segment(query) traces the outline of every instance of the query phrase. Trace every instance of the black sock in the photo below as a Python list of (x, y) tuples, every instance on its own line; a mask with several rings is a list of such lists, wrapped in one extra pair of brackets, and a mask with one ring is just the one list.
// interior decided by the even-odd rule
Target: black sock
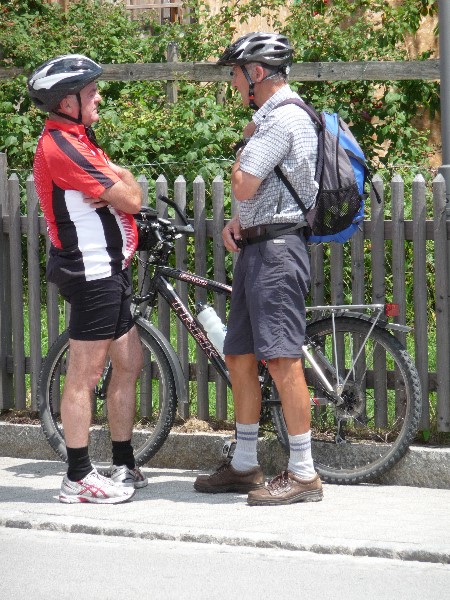
[(113, 465), (118, 466), (126, 465), (130, 469), (135, 469), (135, 460), (131, 443), (131, 439), (126, 441), (112, 441), (112, 445)]
[(70, 481), (78, 481), (84, 478), (93, 468), (90, 459), (87, 445), (86, 447), (76, 448), (71, 448), (67, 447), (68, 463), (68, 467), (67, 476)]

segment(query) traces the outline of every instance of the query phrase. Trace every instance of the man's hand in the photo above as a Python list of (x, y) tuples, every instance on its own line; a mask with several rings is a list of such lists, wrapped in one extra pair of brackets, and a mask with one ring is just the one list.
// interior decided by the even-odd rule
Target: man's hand
[(111, 169), (116, 173), (116, 175), (122, 179), (124, 179), (130, 172), (126, 169), (110, 161), (109, 160), (108, 164)]
[(239, 217), (238, 215), (232, 218), (229, 222), (224, 228), (222, 232), (222, 238), (226, 249), (232, 252), (239, 252), (239, 249), (235, 242), (235, 240), (241, 239), (241, 235), (240, 232), (241, 228), (239, 222)]
[(102, 199), (103, 198), (94, 198), (88, 197), (83, 199), (83, 201), (88, 204), (94, 209), (102, 208), (103, 207), (108, 206), (108, 202), (107, 201)]

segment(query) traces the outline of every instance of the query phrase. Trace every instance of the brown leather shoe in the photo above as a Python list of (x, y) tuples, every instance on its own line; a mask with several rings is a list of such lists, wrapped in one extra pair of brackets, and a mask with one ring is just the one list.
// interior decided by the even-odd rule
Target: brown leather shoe
[(201, 475), (197, 477), (194, 483), (195, 490), (207, 493), (220, 493), (233, 492), (244, 493), (264, 487), (264, 476), (261, 468), (258, 466), (246, 471), (237, 471), (231, 466), (231, 462), (227, 461), (222, 464), (212, 475)]
[(272, 479), (265, 488), (252, 491), (249, 493), (247, 501), (249, 505), (284, 505), (301, 502), (321, 501), (323, 496), (322, 484), (318, 474), (310, 480), (302, 480), (290, 471), (285, 470), (279, 475)]

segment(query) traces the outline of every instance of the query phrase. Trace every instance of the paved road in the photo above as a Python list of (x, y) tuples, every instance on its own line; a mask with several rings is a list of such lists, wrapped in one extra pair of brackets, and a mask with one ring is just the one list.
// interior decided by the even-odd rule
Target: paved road
[(444, 599), (443, 590), (450, 590), (450, 569), (448, 565), (423, 563), (390, 559), (318, 554), (277, 549), (167, 541), (5, 528), (0, 528), (0, 546), (2, 550), (2, 599), (7, 600), (35, 600), (87, 598), (101, 598), (105, 600), (140, 600), (144, 598), (182, 600), (186, 599), (225, 600), (238, 597), (250, 600), (269, 598), (288, 600), (305, 597), (327, 600), (345, 599), (350, 600), (372, 599), (381, 600), (421, 600), (425, 598)]
[(343, 486), (325, 485), (323, 502), (274, 507), (249, 507), (245, 501), (245, 496), (237, 494), (205, 495), (193, 491), (193, 482), (198, 472), (182, 470), (144, 469), (150, 480), (148, 487), (138, 491), (132, 502), (118, 506), (82, 505), (64, 505), (58, 502), (57, 495), (65, 467), (61, 462), (0, 457), (0, 527), (39, 530), (54, 530), (67, 533), (87, 533), (99, 536), (116, 536), (177, 542), (205, 543), (244, 548), (266, 548), (348, 556), (361, 556), (450, 564), (450, 490), (397, 486), (379, 486), (375, 485)]

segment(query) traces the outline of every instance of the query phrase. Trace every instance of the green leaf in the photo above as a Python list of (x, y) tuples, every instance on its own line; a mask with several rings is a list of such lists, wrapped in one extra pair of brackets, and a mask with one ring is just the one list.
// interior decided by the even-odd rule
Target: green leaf
[(422, 438), (424, 442), (428, 442), (430, 440), (431, 434), (430, 430), (423, 430), (422, 433)]
[(18, 143), (18, 138), (15, 136), (11, 135), (5, 138), (4, 145), (6, 148), (10, 148), (16, 146)]

